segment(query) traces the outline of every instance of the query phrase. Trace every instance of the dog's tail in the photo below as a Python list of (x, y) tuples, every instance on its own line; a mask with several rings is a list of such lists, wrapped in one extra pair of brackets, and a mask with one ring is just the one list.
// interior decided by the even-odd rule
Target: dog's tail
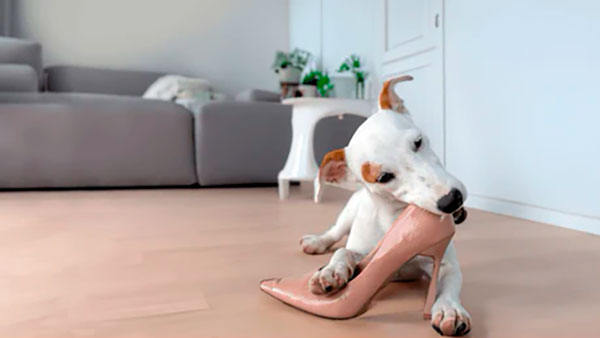
[(406, 112), (404, 105), (403, 100), (398, 96), (394, 90), (395, 84), (406, 81), (412, 81), (413, 77), (409, 75), (404, 75), (387, 80), (384, 84), (380, 93), (379, 98), (379, 105), (380, 109), (393, 110), (402, 113)]

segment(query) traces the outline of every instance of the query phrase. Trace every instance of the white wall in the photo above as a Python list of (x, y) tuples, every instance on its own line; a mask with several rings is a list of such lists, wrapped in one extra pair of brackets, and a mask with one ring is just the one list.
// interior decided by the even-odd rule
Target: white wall
[(338, 69), (345, 57), (351, 54), (357, 54), (363, 58), (369, 68), (373, 69), (373, 61), (372, 56), (375, 45), (373, 40), (374, 32), (373, 18), (374, 12), (374, 7), (371, 0), (323, 0), (323, 66), (333, 71)]
[(321, 65), (322, 33), (322, 21), (321, 0), (290, 0), (289, 10), (290, 26), (290, 49), (299, 48), (309, 51), (315, 57), (318, 64)]
[(366, 62), (366, 66), (371, 71), (374, 67), (373, 52), (375, 47), (374, 34), (374, 20), (375, 8), (371, 0), (290, 0), (290, 48), (298, 47), (308, 50), (315, 55), (323, 68), (331, 73), (336, 72), (345, 57), (351, 54), (358, 54)]
[(162, 71), (209, 78), (217, 89), (232, 94), (247, 88), (277, 89), (277, 78), (270, 68), (276, 49), (288, 49), (289, 31), (288, 0), (180, 0), (158, 1), (136, 0), (112, 0), (92, 1), (70, 0), (18, 0), (14, 5), (15, 16), (14, 35), (40, 41), (43, 45), (44, 60), (46, 64), (66, 64)]
[(496, 1), (446, 0), (446, 95), (447, 167), (465, 182), (471, 193), (470, 202), (472, 206), (600, 234), (600, 54), (600, 22), (598, 18), (600, 3), (584, 0), (534, 2), (514, 0)]

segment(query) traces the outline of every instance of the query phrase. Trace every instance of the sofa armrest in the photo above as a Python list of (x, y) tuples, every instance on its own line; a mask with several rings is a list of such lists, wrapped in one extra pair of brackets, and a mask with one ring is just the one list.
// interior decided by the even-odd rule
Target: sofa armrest
[(274, 103), (260, 102), (215, 102), (205, 105), (195, 116), (196, 168), (198, 181), (202, 185), (246, 184), (273, 183), (277, 182), (277, 174), (284, 166), (291, 143), (291, 106)]
[(41, 83), (42, 75), (42, 66), (41, 45), (36, 42), (19, 39), (3, 37), (0, 37), (0, 63), (29, 65), (35, 72), (38, 80), (38, 88)]
[(120, 95), (137, 96), (142, 96), (148, 87), (157, 79), (165, 74), (155, 72), (120, 70), (73, 66), (53, 66), (45, 69), (46, 77), (46, 90), (52, 92), (68, 92), (91, 93)]
[(274, 92), (270, 91), (255, 89), (250, 89), (242, 92), (236, 95), (236, 101), (243, 102), (274, 102), (278, 103), (282, 101), (279, 93)]
[(31, 66), (23, 64), (0, 64), (0, 92), (37, 92), (38, 90), (39, 81), (37, 73)]

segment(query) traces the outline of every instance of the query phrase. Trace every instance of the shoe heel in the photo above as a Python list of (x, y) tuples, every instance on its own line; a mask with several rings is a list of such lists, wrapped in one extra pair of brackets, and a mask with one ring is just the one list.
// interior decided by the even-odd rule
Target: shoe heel
[(433, 246), (425, 250), (421, 253), (419, 255), (430, 257), (433, 259), (433, 268), (429, 285), (426, 298), (423, 314), (423, 319), (431, 319), (431, 310), (437, 294), (437, 285), (439, 270), (443, 256), (450, 241), (452, 237), (452, 235), (438, 242), (438, 243)]

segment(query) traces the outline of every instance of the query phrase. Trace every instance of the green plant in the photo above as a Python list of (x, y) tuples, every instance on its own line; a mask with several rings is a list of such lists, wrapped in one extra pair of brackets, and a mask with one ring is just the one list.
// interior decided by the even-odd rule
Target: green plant
[(325, 72), (319, 78), (317, 84), (317, 89), (322, 97), (328, 97), (331, 91), (333, 90), (334, 86), (331, 82), (329, 75)]
[(355, 76), (357, 83), (362, 84), (364, 83), (369, 73), (363, 70), (361, 60), (359, 56), (355, 54), (352, 54), (346, 58), (340, 66), (338, 71), (341, 72), (351, 71)]
[(314, 69), (316, 70), (312, 70), (305, 75), (302, 80), (302, 84), (307, 85), (313, 85), (317, 87), (317, 89), (322, 97), (328, 97), (331, 91), (334, 87), (328, 74), (320, 70)]
[(284, 69), (290, 67), (298, 69), (302, 71), (308, 62), (311, 56), (310, 52), (296, 48), (289, 53), (281, 51), (277, 51), (275, 55), (275, 59), (272, 67), (277, 73), (279, 69)]
[(360, 99), (364, 98), (365, 86), (365, 81), (369, 73), (362, 68), (362, 64), (361, 60), (359, 56), (355, 54), (352, 54), (346, 58), (340, 66), (338, 72), (345, 72), (349, 71), (353, 73), (355, 77), (356, 81), (355, 97)]
[(322, 76), (322, 72), (318, 70), (312, 70), (305, 74), (305, 75), (302, 80), (302, 84), (307, 85), (312, 85), (317, 86), (319, 78)]

